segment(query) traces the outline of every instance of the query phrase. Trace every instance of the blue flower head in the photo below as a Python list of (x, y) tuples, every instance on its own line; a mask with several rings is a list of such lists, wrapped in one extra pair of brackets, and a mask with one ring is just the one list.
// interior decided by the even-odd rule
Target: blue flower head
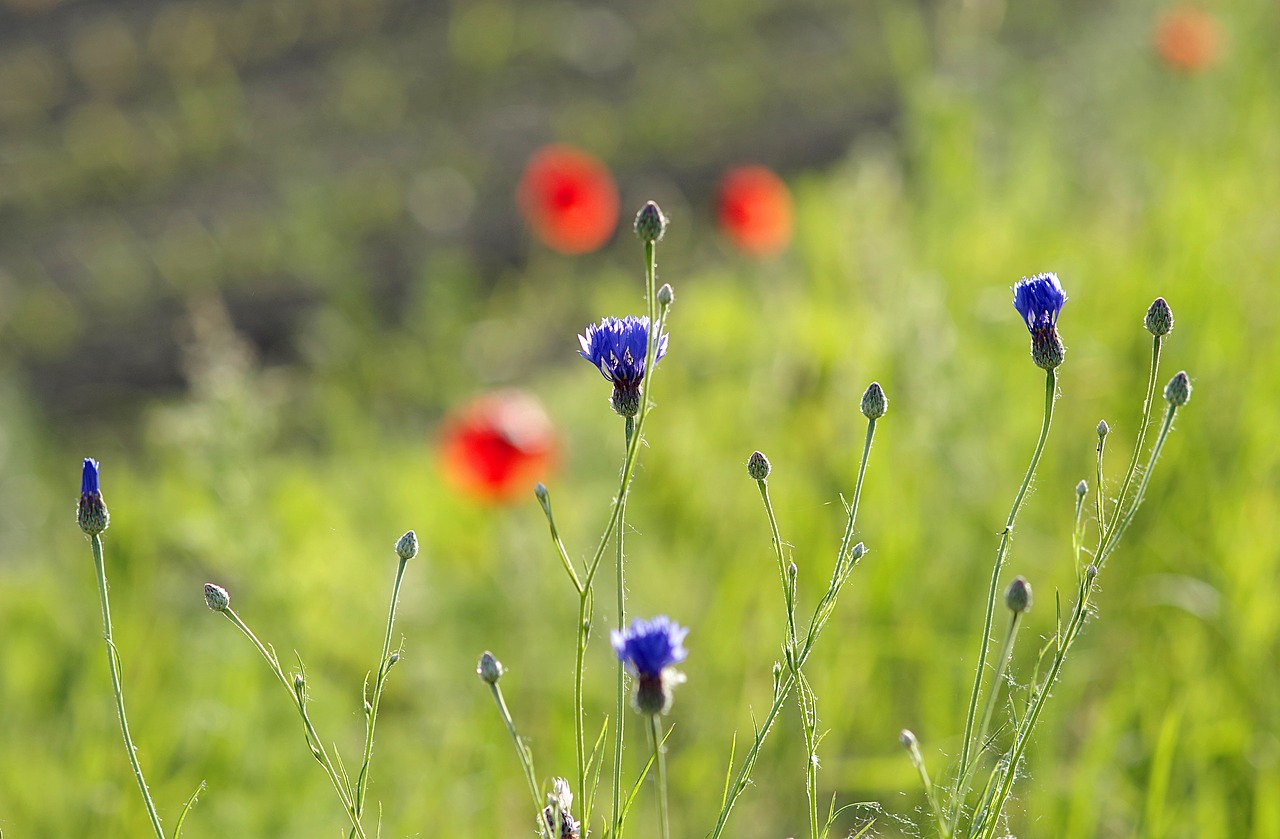
[(109, 515), (100, 490), (99, 471), (99, 462), (91, 458), (85, 458), (83, 462), (81, 495), (77, 507), (77, 523), (85, 533), (92, 536), (102, 533), (109, 526)]
[[(611, 404), (621, 416), (634, 416), (639, 412), (641, 385), (646, 372), (645, 363), (650, 324), (647, 316), (628, 316), (620, 319), (611, 317), (603, 318), (599, 324), (588, 325), (584, 335), (579, 335), (580, 355), (600, 370), (603, 376), (615, 386)], [(666, 355), (668, 337), (664, 332), (656, 336), (653, 365)]]
[(648, 621), (636, 619), (626, 631), (612, 630), (611, 635), (612, 644), (619, 659), (639, 681), (633, 701), (638, 711), (648, 715), (667, 712), (671, 702), (671, 688), (683, 679), (670, 668), (685, 659), (688, 654), (682, 643), (688, 632), (664, 615)]
[(1032, 357), (1036, 364), (1046, 370), (1051, 370), (1061, 365), (1065, 355), (1065, 347), (1057, 333), (1056, 326), (1060, 311), (1068, 298), (1056, 275), (1052, 273), (1043, 273), (1028, 278), (1024, 277), (1013, 287), (1014, 295), (1013, 304), (1023, 319), (1032, 337)]

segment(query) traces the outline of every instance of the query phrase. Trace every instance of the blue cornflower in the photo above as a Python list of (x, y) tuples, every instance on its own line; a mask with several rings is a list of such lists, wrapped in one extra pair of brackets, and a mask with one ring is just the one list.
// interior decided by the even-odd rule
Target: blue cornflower
[[(641, 385), (646, 372), (645, 361), (650, 324), (647, 316), (628, 316), (623, 318), (605, 317), (597, 324), (588, 325), (584, 334), (578, 336), (581, 349), (579, 354), (599, 369), (604, 377), (614, 384), (612, 404), (616, 412), (623, 416), (634, 417), (639, 412)], [(666, 355), (668, 336), (660, 332), (656, 337), (653, 365)]]
[(682, 643), (688, 632), (663, 614), (649, 621), (636, 619), (626, 631), (611, 630), (612, 645), (619, 659), (639, 681), (633, 701), (638, 711), (650, 715), (667, 712), (671, 701), (671, 688), (684, 679), (671, 668), (688, 656)]
[(77, 523), (87, 535), (96, 535), (102, 533), (109, 526), (109, 515), (100, 490), (99, 471), (99, 462), (91, 458), (85, 458), (83, 462), (81, 495), (77, 507)]
[(1060, 311), (1068, 298), (1056, 275), (1052, 273), (1042, 273), (1029, 278), (1024, 277), (1013, 287), (1014, 295), (1013, 304), (1022, 317), (1032, 337), (1032, 357), (1037, 365), (1047, 370), (1051, 370), (1061, 365), (1065, 356), (1065, 347), (1057, 333), (1056, 326)]

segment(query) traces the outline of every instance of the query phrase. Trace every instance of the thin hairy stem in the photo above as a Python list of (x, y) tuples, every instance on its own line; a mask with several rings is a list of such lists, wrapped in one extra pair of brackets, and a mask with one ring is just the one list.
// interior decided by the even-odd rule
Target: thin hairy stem
[(1099, 522), (1099, 526), (1103, 531), (1098, 551), (1099, 557), (1105, 552), (1109, 543), (1115, 540), (1117, 526), (1125, 512), (1125, 503), (1127, 494), (1133, 482), (1153, 410), (1158, 377), (1158, 370), (1162, 345), (1162, 336), (1153, 336), (1152, 350), (1147, 387), (1143, 407), (1142, 416), (1130, 461), (1113, 509), (1111, 520), (1103, 529), (1104, 520)]
[(653, 744), (657, 775), (656, 780), (658, 791), (658, 808), (661, 839), (669, 839), (670, 834), (669, 827), (667, 781), (661, 719), (659, 714), (651, 714), (650, 718), (650, 732)]
[(392, 592), (383, 646), (375, 680), (374, 690), (366, 709), (366, 734), (362, 765), (355, 791), (355, 816), (358, 821), (362, 816), (366, 798), (377, 716), (386, 678), (392, 665), (390, 659), (390, 650), (399, 593), (408, 559), (402, 557), (399, 561)]
[(154, 832), (159, 839), (166, 839), (159, 816), (148, 789), (130, 732), (127, 719), (121, 676), (119, 656), (113, 640), (102, 540), (100, 534), (92, 534), (90, 540), (96, 571), (108, 665), (122, 736), (132, 770), (137, 783)]
[(499, 685), (495, 682), (489, 685), (496, 705), (513, 741), (517, 755), (525, 777), (539, 830), (539, 836), (545, 836), (543, 813), (543, 807), (536, 780), (532, 756), (517, 731)]
[(274, 652), (262, 643), (235, 611), (228, 607), (221, 613), (247, 637), (267, 662), (271, 671), (289, 694), (304, 724), (304, 735), (313, 757), (320, 763), (336, 792), (357, 836), (363, 839), (367, 836), (356, 814), (352, 793), (347, 783), (334, 765), (306, 710), (304, 698), (285, 674)]
[(1050, 429), (1056, 393), (1057, 378), (1056, 369), (1046, 370), (1046, 379), (1042, 427), (1029, 465), (1015, 498), (1002, 533), (991, 576), (977, 665), (967, 713), (959, 769), (960, 777), (952, 807), (952, 833), (956, 828), (968, 794), (971, 775), (970, 760), (972, 756), (974, 728), (977, 721), (977, 711), (986, 664), (1000, 576), (1012, 538), (1016, 518), (1033, 478), (1044, 449)]
[[(623, 744), (625, 724), (625, 708), (626, 676), (624, 664), (618, 659), (616, 675), (616, 712), (612, 785), (613, 805), (612, 815), (613, 839), (620, 839), (623, 821), (621, 779)], [(625, 631), (625, 556), (624, 552), (625, 498), (620, 505), (619, 528), (615, 536), (615, 553), (617, 627), (619, 632)], [(635, 428), (634, 418), (627, 417), (625, 423), (626, 449), (630, 451), (632, 438)]]

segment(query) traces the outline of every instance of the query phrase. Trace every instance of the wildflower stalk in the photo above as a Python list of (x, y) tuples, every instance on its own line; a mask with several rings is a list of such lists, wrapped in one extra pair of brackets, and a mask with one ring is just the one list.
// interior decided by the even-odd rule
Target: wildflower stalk
[(136, 748), (132, 740), (127, 719), (120, 671), (121, 667), (118, 652), (113, 640), (102, 540), (98, 532), (89, 536), (96, 571), (108, 664), (120, 727), (128, 758), (154, 832), (159, 839), (166, 839), (158, 813), (150, 795), (136, 752)]
[[(981, 822), (981, 831), (971, 834), (982, 839), (993, 839), (999, 823), (999, 816), (1010, 793), (1020, 763), (1053, 687), (1059, 677), (1067, 656), (1078, 637), (1088, 617), (1091, 598), (1096, 586), (1097, 574), (1104, 556), (1099, 556), (1095, 565), (1091, 566), (1081, 578), (1076, 603), (1065, 631), (1061, 633), (1049, 672), (1042, 684), (1034, 689), (1030, 708), (1017, 727), (1014, 744), (1002, 768), (995, 795)], [(1138, 504), (1142, 501), (1151, 473), (1169, 434), (1178, 406), (1170, 404), (1159, 434), (1147, 462), (1133, 505), (1119, 524), (1108, 544), (1107, 554), (1111, 553), (1132, 520)], [(975, 827), (980, 823), (975, 818)]]
[(1052, 419), (1057, 383), (1056, 367), (1046, 370), (1045, 400), (1042, 427), (1029, 465), (1015, 498), (1002, 533), (992, 571), (978, 660), (966, 720), (959, 769), (960, 776), (952, 806), (951, 833), (955, 832), (969, 791), (972, 774), (971, 758), (976, 761), (974, 754), (974, 728), (977, 721), (977, 709), (986, 665), (1000, 576), (1012, 537), (1016, 518), (1035, 473), (1046, 443)]
[(667, 783), (661, 719), (661, 714), (650, 714), (649, 718), (650, 722), (650, 732), (653, 743), (657, 775), (656, 780), (658, 788), (658, 808), (661, 839), (669, 839), (670, 834), (669, 829)]
[(539, 792), (531, 754), (528, 748), (518, 734), (500, 687), (496, 680), (488, 684), (496, 705), (513, 741), (519, 762), (524, 774), (539, 827), (539, 836), (545, 836), (546, 832), (543, 828), (544, 821), (542, 817), (543, 806)]
[[(621, 780), (623, 741), (625, 726), (625, 707), (626, 677), (624, 664), (620, 659), (617, 664), (616, 687), (616, 705), (613, 772), (612, 779), (612, 819), (614, 839), (621, 836), (623, 818)], [(619, 525), (615, 537), (617, 630), (621, 633), (625, 628), (625, 617), (624, 528), (626, 497), (619, 501)], [(635, 418), (625, 417), (625, 431), (626, 451), (630, 452), (632, 439), (635, 429)]]
[(261, 642), (248, 626), (229, 605), (219, 611), (246, 636), (267, 662), (272, 672), (290, 695), (303, 723), (306, 742), (313, 756), (323, 768), (340, 800), (357, 837), (368, 839), (357, 815), (349, 783), (334, 765), (307, 712), (304, 690), (295, 683), (304, 681), (301, 677), (293, 682), (286, 676), (273, 650)]
[(1010, 659), (1015, 638), (1020, 625), (1022, 613), (1018, 611), (1012, 611), (1009, 624), (1003, 640), (992, 683), (981, 720), (976, 741), (980, 750), (985, 747), (986, 740), (991, 722), (1000, 692), (1000, 687)]
[[(366, 720), (366, 734), (362, 764), (355, 791), (354, 802), (355, 818), (358, 822), (362, 816), (366, 800), (376, 721), (381, 698), (388, 673), (393, 664), (391, 657), (391, 641), (399, 594), (405, 570), (411, 556), (400, 556), (391, 597), (385, 635), (372, 695), (367, 701), (365, 708)], [(355, 835), (354, 827), (350, 836), (354, 839)]]
[(909, 758), (920, 778), (932, 814), (938, 827), (938, 835), (944, 839), (948, 839), (951, 835), (949, 825), (937, 796), (936, 789), (931, 780), (924, 762), (917, 738), (911, 731), (904, 729), (900, 736), (900, 742), (908, 751)]
[[(836, 598), (864, 553), (859, 546), (849, 546), (854, 531), (863, 482), (876, 427), (876, 417), (869, 415), (865, 441), (852, 500), (849, 506), (845, 534), (839, 547), (831, 582), (814, 613), (803, 645), (798, 645), (793, 655), (794, 667), (789, 667), (782, 678), (775, 678), (773, 700), (761, 724), (757, 727), (753, 741), (731, 783), (727, 783), (720, 813), (707, 839), (718, 839), (724, 832), (730, 815), (737, 801), (748, 785), (757, 760), (774, 722), (797, 681), (796, 674), (800, 672), (833, 610)], [(773, 513), (766, 494), (762, 494), (766, 507), (766, 514), (772, 519)]]
[(1099, 563), (1104, 554), (1110, 552), (1110, 544), (1116, 540), (1118, 527), (1121, 519), (1125, 514), (1125, 499), (1134, 479), (1154, 406), (1163, 336), (1154, 334), (1147, 389), (1144, 401), (1142, 417), (1130, 461), (1119, 493), (1116, 498), (1110, 522), (1103, 519), (1099, 519), (1100, 541), (1097, 553)]

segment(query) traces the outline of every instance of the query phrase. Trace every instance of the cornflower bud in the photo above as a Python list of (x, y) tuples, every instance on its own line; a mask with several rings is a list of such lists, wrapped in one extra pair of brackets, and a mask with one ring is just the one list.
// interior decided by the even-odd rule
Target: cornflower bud
[(1097, 426), (1097, 433), (1100, 438), (1104, 438), (1108, 435), (1110, 430), (1109, 426), (1105, 420), (1100, 420)]
[(665, 309), (671, 306), (674, 301), (674, 291), (670, 284), (664, 283), (657, 291), (656, 299), (659, 306)]
[(1149, 308), (1144, 319), (1144, 327), (1153, 335), (1159, 337), (1167, 335), (1171, 332), (1173, 325), (1173, 318), (1171, 309), (1163, 297), (1157, 297)]
[(634, 222), (634, 230), (638, 238), (647, 243), (654, 243), (661, 240), (664, 236), (668, 221), (658, 205), (652, 201), (648, 201), (639, 211)]
[(412, 559), (417, 556), (419, 549), (418, 540), (414, 531), (409, 529), (396, 543), (396, 554), (403, 560), (407, 561)]
[(1029, 610), (1032, 604), (1032, 590), (1030, 585), (1024, 577), (1018, 575), (1008, 586), (1005, 593), (1005, 604), (1013, 612), (1019, 614), (1024, 613)]
[(755, 451), (749, 457), (747, 464), (747, 471), (749, 476), (756, 481), (761, 481), (766, 480), (771, 472), (771, 465), (766, 456), (761, 451)]
[(84, 533), (91, 536), (99, 535), (108, 528), (110, 517), (100, 490), (99, 462), (91, 458), (84, 458), (82, 473), (82, 491), (77, 506), (77, 523)]
[(216, 612), (224, 612), (229, 609), (230, 597), (226, 589), (213, 583), (206, 583), (204, 586), (204, 596), (205, 602), (208, 608)]
[(1075, 489), (1076, 495), (1082, 498), (1088, 493), (1088, 485), (1086, 480), (1080, 480)]
[(485, 650), (480, 659), (477, 669), (477, 673), (483, 682), (495, 686), (505, 671), (505, 669), (491, 652)]
[(1185, 406), (1189, 401), (1192, 389), (1188, 375), (1185, 371), (1180, 371), (1169, 381), (1164, 390), (1164, 397), (1169, 404), (1177, 408)]
[(888, 400), (879, 382), (872, 382), (862, 396), (860, 408), (864, 416), (870, 420), (875, 420), (884, 416), (887, 412)]

